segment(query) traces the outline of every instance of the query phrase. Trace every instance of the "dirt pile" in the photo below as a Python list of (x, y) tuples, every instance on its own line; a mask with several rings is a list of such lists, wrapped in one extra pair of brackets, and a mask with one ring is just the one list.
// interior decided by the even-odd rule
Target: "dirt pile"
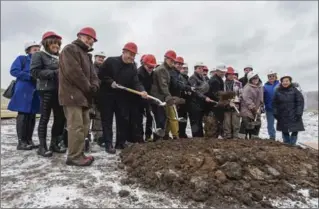
[(208, 206), (239, 206), (272, 207), (268, 200), (280, 197), (289, 197), (295, 200), (302, 200), (302, 197), (295, 192), (301, 188), (309, 188), (312, 194), (318, 195), (318, 153), (296, 147), (287, 146), (281, 143), (268, 140), (215, 140), (196, 139), (192, 140), (165, 141), (143, 144), (136, 144), (123, 150), (121, 158), (129, 177), (123, 182), (139, 182), (144, 187), (161, 191), (166, 191), (181, 198), (186, 201), (191, 199), (199, 202), (203, 202)]

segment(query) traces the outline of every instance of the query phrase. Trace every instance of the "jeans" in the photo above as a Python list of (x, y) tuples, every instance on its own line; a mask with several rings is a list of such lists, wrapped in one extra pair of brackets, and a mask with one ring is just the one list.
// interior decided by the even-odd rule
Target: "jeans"
[(291, 134), (288, 132), (282, 132), (283, 138), (284, 143), (292, 145), (296, 145), (298, 134), (298, 132), (292, 132)]
[(267, 125), (268, 134), (270, 139), (275, 139), (276, 137), (276, 131), (274, 127), (275, 119), (272, 111), (266, 111)]

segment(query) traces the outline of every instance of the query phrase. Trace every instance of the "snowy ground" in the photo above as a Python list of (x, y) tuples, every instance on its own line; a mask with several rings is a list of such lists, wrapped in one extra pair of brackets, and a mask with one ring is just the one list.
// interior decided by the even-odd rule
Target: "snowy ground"
[[(65, 154), (55, 154), (51, 159), (45, 159), (36, 155), (36, 151), (16, 151), (17, 140), (14, 120), (2, 120), (1, 125), (1, 208), (33, 208), (52, 207), (57, 208), (66, 207), (89, 208), (111, 208), (115, 207), (124, 208), (172, 208), (194, 206), (199, 206), (192, 203), (185, 203), (175, 199), (165, 194), (154, 193), (140, 189), (136, 184), (130, 187), (121, 185), (120, 178), (125, 177), (125, 173), (117, 167), (119, 159), (118, 155), (110, 155), (104, 152), (102, 148), (94, 145), (92, 154), (96, 159), (92, 166), (88, 168), (70, 167), (65, 165)], [(299, 137), (300, 141), (318, 143), (318, 115), (313, 113), (305, 113), (304, 120), (306, 131), (301, 133)], [(318, 199), (310, 199), (307, 203), (298, 203), (287, 200), (274, 200), (274, 205), (281, 208), (294, 207), (318, 207)], [(260, 136), (267, 138), (266, 124), (263, 116), (263, 125)], [(130, 195), (124, 198), (119, 197), (118, 192), (123, 189), (129, 191)], [(300, 191), (306, 196), (308, 191)], [(38, 138), (35, 131), (34, 139)], [(278, 138), (282, 135), (278, 132)]]

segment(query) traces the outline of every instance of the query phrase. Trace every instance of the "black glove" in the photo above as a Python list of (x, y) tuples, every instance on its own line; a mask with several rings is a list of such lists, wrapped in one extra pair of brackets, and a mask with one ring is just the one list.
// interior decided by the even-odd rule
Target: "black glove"
[(295, 117), (295, 121), (300, 121), (302, 119), (302, 115), (297, 114)]
[(275, 114), (273, 115), (276, 120), (278, 121), (278, 115)]

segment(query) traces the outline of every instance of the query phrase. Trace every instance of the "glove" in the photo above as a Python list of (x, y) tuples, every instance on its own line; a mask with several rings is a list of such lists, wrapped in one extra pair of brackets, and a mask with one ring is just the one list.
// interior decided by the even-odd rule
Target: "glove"
[(185, 104), (186, 100), (185, 102), (185, 99), (177, 97), (175, 97), (175, 103), (176, 105)]
[(165, 101), (169, 107), (170, 106), (177, 104), (185, 104), (185, 99), (179, 98), (180, 97), (171, 96), (167, 96), (165, 100)]
[(265, 109), (263, 105), (260, 109), (260, 113), (262, 114), (265, 113)]
[(117, 89), (118, 85), (114, 80), (111, 85), (111, 87), (115, 89), (116, 87)]
[(278, 121), (278, 115), (275, 114), (273, 115), (276, 120)]

